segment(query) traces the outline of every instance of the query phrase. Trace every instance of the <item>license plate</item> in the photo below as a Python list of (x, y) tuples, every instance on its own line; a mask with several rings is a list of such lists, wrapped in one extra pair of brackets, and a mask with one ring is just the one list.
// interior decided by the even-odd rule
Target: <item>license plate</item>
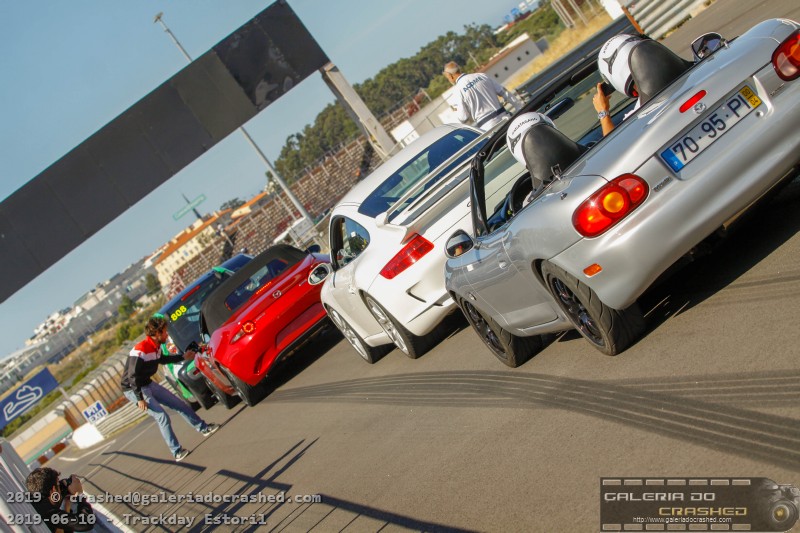
[(701, 122), (673, 142), (671, 146), (660, 154), (662, 158), (675, 173), (685, 167), (687, 163), (696, 157), (725, 133), (762, 103), (755, 93), (748, 86), (744, 86), (724, 103), (716, 109)]

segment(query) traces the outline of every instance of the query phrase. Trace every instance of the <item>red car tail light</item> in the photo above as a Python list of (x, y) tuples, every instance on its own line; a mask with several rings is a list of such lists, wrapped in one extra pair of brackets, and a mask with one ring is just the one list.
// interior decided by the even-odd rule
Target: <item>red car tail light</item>
[(642, 203), (648, 194), (649, 188), (646, 182), (634, 174), (623, 174), (602, 187), (581, 204), (573, 214), (572, 222), (577, 231), (585, 237), (594, 237), (601, 234), (632, 212)]
[(418, 234), (414, 234), (411, 239), (384, 267), (380, 272), (380, 275), (387, 279), (392, 279), (401, 273), (420, 259), (435, 247), (432, 243)]
[(773, 67), (780, 78), (786, 81), (794, 80), (800, 76), (800, 30), (797, 30), (781, 43), (773, 53), (772, 58)]
[(232, 344), (240, 340), (243, 336), (252, 334), (256, 329), (255, 325), (252, 321), (248, 321), (243, 323), (241, 327), (237, 333), (233, 336), (230, 342)]

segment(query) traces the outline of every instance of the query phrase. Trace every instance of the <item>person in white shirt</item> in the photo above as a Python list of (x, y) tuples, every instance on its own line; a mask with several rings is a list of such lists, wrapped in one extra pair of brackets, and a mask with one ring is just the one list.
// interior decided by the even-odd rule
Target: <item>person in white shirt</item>
[(517, 112), (524, 106), (520, 99), (491, 78), (482, 73), (464, 74), (456, 62), (451, 61), (445, 65), (443, 75), (456, 87), (458, 95), (458, 103), (455, 109), (457, 113), (458, 120), (463, 123), (474, 122), (476, 127), (484, 131), (489, 130), (511, 114), (500, 104), (499, 97), (502, 97), (504, 102), (512, 105)]

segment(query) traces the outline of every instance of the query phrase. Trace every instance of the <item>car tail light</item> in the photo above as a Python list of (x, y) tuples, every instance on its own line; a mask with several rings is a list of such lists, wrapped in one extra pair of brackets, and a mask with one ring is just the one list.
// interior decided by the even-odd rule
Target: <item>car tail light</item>
[(418, 234), (414, 234), (411, 239), (384, 267), (379, 273), (386, 279), (392, 279), (401, 273), (420, 259), (435, 247), (432, 243)]
[(573, 214), (573, 225), (580, 234), (586, 237), (594, 237), (600, 235), (629, 214), (644, 201), (648, 193), (649, 188), (645, 181), (633, 174), (623, 174), (602, 187), (580, 205)]
[(252, 321), (248, 321), (243, 323), (241, 327), (237, 333), (233, 336), (230, 342), (232, 344), (240, 340), (243, 336), (252, 334), (256, 329), (255, 325)]
[(773, 53), (772, 58), (772, 63), (775, 70), (779, 77), (786, 81), (794, 80), (800, 76), (800, 30), (796, 30), (793, 34), (783, 41)]

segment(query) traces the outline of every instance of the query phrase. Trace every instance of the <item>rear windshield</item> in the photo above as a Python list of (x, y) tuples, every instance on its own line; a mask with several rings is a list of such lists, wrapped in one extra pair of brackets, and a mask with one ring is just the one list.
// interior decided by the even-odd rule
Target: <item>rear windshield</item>
[(185, 351), (188, 345), (194, 342), (200, 342), (201, 338), (200, 325), (200, 310), (203, 302), (211, 292), (215, 290), (223, 281), (229, 277), (231, 273), (219, 272), (205, 274), (194, 287), (188, 290), (184, 296), (175, 299), (167, 304), (161, 311), (168, 319), (168, 333), (175, 344), (181, 351)]
[[(459, 129), (451, 132), (427, 147), (414, 158), (390, 176), (366, 198), (358, 210), (362, 214), (373, 217), (388, 210), (391, 206), (422, 179), (427, 177), (431, 172), (453, 155), (480, 135), (479, 133), (464, 129)], [(464, 154), (437, 174), (426, 187), (431, 186), (461, 163), (472, 156), (478, 147), (474, 150)], [(414, 198), (410, 198), (408, 203), (412, 202)]]
[(204, 333), (210, 334), (228, 320), (236, 311), (257, 294), (259, 290), (285, 271), (306, 258), (307, 253), (291, 246), (282, 244), (271, 247), (253, 259), (230, 277), (215, 291), (206, 299), (202, 306), (202, 321), (201, 326)]
[(272, 280), (282, 273), (289, 265), (289, 260), (282, 258), (275, 258), (260, 268), (231, 292), (224, 301), (224, 305), (228, 310), (232, 311), (237, 309), (262, 287), (266, 285)]

